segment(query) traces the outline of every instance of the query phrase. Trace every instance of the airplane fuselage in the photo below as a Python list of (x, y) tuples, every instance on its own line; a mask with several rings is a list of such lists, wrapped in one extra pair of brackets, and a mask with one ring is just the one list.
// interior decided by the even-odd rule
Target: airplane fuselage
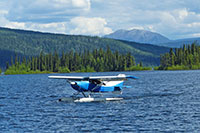
[(72, 82), (70, 83), (72, 87), (72, 88), (80, 92), (88, 92), (86, 91), (93, 92), (105, 92), (120, 91), (122, 90), (122, 88), (124, 81), (104, 81), (100, 84), (96, 84), (88, 81), (75, 81), (77, 82)]

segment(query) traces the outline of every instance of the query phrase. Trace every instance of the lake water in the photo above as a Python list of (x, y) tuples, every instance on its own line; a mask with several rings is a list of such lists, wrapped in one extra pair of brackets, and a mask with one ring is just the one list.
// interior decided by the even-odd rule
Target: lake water
[[(55, 132), (131, 132), (200, 132), (200, 71), (145, 71), (141, 72), (118, 72), (96, 73), (83, 73), (61, 74), (50, 74), (28, 75), (18, 75), (0, 76), (0, 132), (48, 132), (46, 133)], [(74, 75), (78, 76), (99, 75), (116, 75), (122, 73), (136, 76), (141, 79), (135, 80), (128, 80), (125, 84), (133, 87), (129, 88), (125, 88), (122, 95), (125, 99), (121, 101), (109, 102), (75, 103), (58, 102), (58, 99), (62, 97), (68, 97), (75, 92), (64, 80), (48, 79), (48, 75)]]

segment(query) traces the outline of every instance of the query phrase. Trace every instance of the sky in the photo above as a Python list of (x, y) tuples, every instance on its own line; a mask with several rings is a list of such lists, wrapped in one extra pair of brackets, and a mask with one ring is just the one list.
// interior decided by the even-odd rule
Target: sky
[(31, 30), (45, 32), (68, 34), (77, 35), (81, 35), (102, 36), (113, 32), (120, 29), (124, 29), (128, 30), (135, 29), (139, 29), (146, 30), (159, 33), (171, 39), (176, 39), (196, 37), (200, 37), (200, 0), (0, 0), (0, 26), (5, 27), (18, 29)]

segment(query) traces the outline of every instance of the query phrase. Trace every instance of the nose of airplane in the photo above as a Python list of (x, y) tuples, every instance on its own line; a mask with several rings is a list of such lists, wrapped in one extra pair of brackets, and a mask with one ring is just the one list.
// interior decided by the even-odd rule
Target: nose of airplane
[(80, 91), (80, 88), (76, 82), (70, 82), (71, 85), (73, 89), (78, 90), (76, 91)]
[(77, 83), (75, 82), (70, 82), (71, 85), (77, 85)]

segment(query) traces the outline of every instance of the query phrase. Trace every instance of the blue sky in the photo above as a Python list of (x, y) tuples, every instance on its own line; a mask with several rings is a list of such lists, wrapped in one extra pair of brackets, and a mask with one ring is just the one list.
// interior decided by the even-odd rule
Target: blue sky
[(165, 36), (171, 39), (187, 38), (194, 37), (200, 37), (200, 0), (19, 0), (0, 0), (0, 22), (2, 27), (5, 27), (38, 31), (55, 33), (74, 34), (89, 35), (96, 36), (100, 36), (111, 33), (119, 29), (142, 29), (160, 33)]

